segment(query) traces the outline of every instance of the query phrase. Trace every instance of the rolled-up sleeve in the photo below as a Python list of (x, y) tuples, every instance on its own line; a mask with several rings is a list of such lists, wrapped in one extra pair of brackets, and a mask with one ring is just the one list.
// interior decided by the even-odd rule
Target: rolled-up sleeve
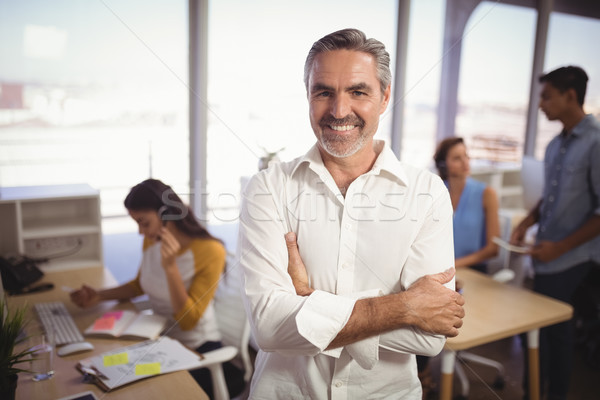
[[(410, 248), (408, 256), (402, 271), (401, 281), (402, 287), (406, 289), (422, 276), (441, 272), (454, 266), (454, 250), (452, 220), (453, 212), (448, 192), (439, 179), (433, 179), (432, 186), (430, 207), (424, 217), (422, 226), (419, 230)], [(442, 350), (446, 340), (445, 336), (431, 334), (412, 327), (408, 327), (380, 335), (380, 346), (385, 349), (398, 352), (431, 356), (435, 356)], [(455, 282), (453, 280), (445, 285), (450, 289), (455, 290)]]
[[(316, 291), (307, 297), (297, 296), (291, 278), (287, 272), (288, 258), (284, 237), (288, 230), (284, 214), (284, 204), (278, 196), (281, 189), (270, 187), (263, 174), (259, 174), (251, 179), (245, 191), (240, 219), (240, 261), (244, 271), (245, 283), (245, 302), (254, 336), (261, 350), (293, 355), (315, 355), (323, 351), (337, 335), (347, 322), (354, 307), (355, 300), (321, 291)], [(326, 353), (335, 356), (339, 356), (339, 352)]]

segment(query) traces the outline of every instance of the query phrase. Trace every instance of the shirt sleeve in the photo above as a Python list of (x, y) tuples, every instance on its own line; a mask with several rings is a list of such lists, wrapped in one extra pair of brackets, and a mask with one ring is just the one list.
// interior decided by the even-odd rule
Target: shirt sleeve
[[(297, 296), (287, 269), (288, 259), (284, 236), (288, 229), (285, 216), (283, 187), (286, 179), (282, 176), (278, 179), (265, 179), (266, 174), (257, 174), (248, 184), (245, 191), (240, 219), (240, 261), (243, 268), (245, 280), (245, 302), (254, 336), (261, 349), (283, 354), (313, 356), (323, 351), (337, 335), (347, 322), (354, 307), (355, 299), (348, 298), (317, 290), (307, 297)], [(325, 354), (339, 356), (339, 351)], [(272, 174), (281, 172), (268, 171)]]
[(191, 284), (188, 290), (188, 299), (184, 307), (173, 316), (178, 322), (182, 330), (188, 330), (193, 328), (200, 319), (213, 298), (217, 288), (219, 280), (225, 265), (226, 251), (223, 245), (216, 240), (208, 239), (193, 242), (191, 250), (194, 256), (194, 276)]
[(594, 215), (600, 215), (600, 141), (596, 141), (593, 145), (590, 154), (591, 155), (590, 160), (591, 165), (590, 168), (590, 178), (592, 193), (596, 207), (594, 211)]
[[(429, 209), (411, 247), (401, 275), (401, 284), (404, 289), (409, 288), (416, 280), (425, 275), (438, 273), (454, 266), (454, 252), (452, 218), (453, 212), (448, 192), (440, 180), (436, 177), (431, 184), (433, 188), (429, 193), (436, 193), (431, 199)], [(445, 337), (441, 335), (433, 335), (412, 327), (408, 327), (380, 335), (380, 347), (395, 352), (434, 356), (442, 350), (445, 343)], [(451, 289), (455, 290), (455, 283), (454, 279), (445, 286)]]

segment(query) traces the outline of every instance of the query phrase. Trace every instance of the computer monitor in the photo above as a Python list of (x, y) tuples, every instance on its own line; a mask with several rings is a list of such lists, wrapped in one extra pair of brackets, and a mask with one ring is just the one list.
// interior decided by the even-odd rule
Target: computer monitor
[(523, 156), (521, 172), (521, 177), (523, 193), (523, 204), (526, 210), (532, 210), (538, 203), (542, 196), (544, 187), (544, 162), (536, 159), (531, 156)]

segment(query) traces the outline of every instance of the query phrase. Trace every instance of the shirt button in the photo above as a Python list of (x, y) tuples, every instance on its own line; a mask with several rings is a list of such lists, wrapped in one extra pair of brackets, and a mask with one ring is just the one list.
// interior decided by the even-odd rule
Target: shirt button
[(342, 266), (343, 269), (348, 269), (350, 268), (350, 264), (348, 263), (344, 263)]
[(551, 202), (555, 201), (554, 200), (554, 196), (550, 195), (552, 196), (549, 196), (548, 200)]
[(540, 230), (543, 232), (547, 231), (546, 230), (545, 226), (544, 228), (543, 226)]
[(557, 180), (552, 180), (551, 184), (553, 185), (551, 186), (557, 186), (558, 183)]
[(339, 388), (344, 384), (340, 381), (337, 381), (335, 384), (336, 387)]
[(566, 148), (562, 147), (560, 150), (561, 154), (565, 154), (566, 152)]
[(561, 169), (561, 165), (557, 165), (556, 168), (557, 171), (560, 171)]
[(352, 226), (350, 223), (346, 223), (348, 224), (345, 224), (345, 228), (348, 230), (351, 230)]

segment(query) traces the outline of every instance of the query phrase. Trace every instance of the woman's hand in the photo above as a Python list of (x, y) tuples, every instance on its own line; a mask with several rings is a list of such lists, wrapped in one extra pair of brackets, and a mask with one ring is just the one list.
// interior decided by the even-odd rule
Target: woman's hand
[(166, 227), (161, 227), (161, 257), (162, 267), (166, 270), (170, 268), (176, 267), (176, 258), (181, 248), (180, 244), (174, 236)]
[(87, 308), (95, 305), (99, 303), (101, 299), (99, 293), (95, 289), (84, 284), (80, 289), (72, 291), (70, 294), (71, 301), (78, 306), (83, 308)]

